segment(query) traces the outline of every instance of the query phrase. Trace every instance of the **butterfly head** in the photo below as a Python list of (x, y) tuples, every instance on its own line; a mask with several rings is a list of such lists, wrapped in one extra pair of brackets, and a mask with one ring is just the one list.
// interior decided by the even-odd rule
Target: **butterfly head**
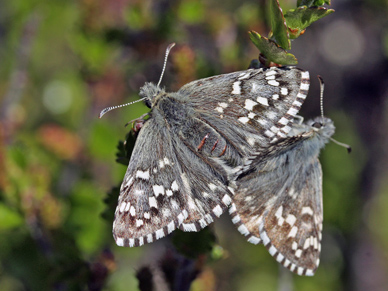
[(160, 84), (161, 82), (166, 68), (168, 56), (170, 51), (175, 45), (175, 43), (172, 43), (167, 47), (165, 55), (165, 58), (161, 75), (159, 81), (156, 85), (152, 83), (149, 82), (145, 83), (143, 87), (141, 87), (139, 95), (140, 95), (142, 101), (143, 100), (144, 100), (147, 107), (152, 108), (156, 102), (158, 98), (155, 98), (165, 92), (164, 89), (160, 89)]
[(313, 118), (315, 119), (309, 121), (308, 124), (312, 129), (313, 130), (323, 137), (327, 138), (328, 139), (333, 135), (335, 131), (335, 127), (333, 122), (330, 118), (320, 116), (320, 117)]
[(165, 92), (164, 89), (163, 89), (152, 83), (148, 82), (146, 83), (145, 83), (143, 87), (141, 87), (139, 94), (141, 98), (142, 99), (143, 99), (147, 107), (152, 108), (154, 105), (157, 99), (156, 97)]

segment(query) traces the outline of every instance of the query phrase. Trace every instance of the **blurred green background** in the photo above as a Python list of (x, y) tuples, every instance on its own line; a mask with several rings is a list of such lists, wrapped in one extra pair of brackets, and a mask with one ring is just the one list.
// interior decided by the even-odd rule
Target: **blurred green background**
[[(136, 272), (141, 266), (156, 263), (164, 252), (167, 239), (139, 248), (120, 248), (115, 245), (111, 234), (112, 216), (105, 201), (112, 187), (120, 185), (126, 167), (115, 162), (116, 146), (130, 130), (123, 125), (149, 110), (140, 103), (112, 112), (98, 120), (99, 111), (106, 107), (136, 100), (138, 91), (145, 81), (157, 82), (160, 75), (165, 49), (170, 42), (177, 43), (170, 56), (163, 84), (169, 90), (174, 91), (187, 82), (203, 77), (245, 69), (259, 53), (249, 39), (247, 32), (252, 29), (264, 35), (270, 31), (265, 21), (264, 1), (214, 0), (207, 1), (189, 0), (82, 0), (74, 1), (13, 0), (0, 1), (0, 290), (137, 290)], [(301, 114), (307, 118), (319, 115), (319, 84), (315, 76), (321, 74), (326, 84), (324, 102), (325, 114), (334, 120), (337, 128), (335, 138), (352, 146), (352, 154), (331, 142), (321, 154), (324, 176), (324, 224), (321, 265), (313, 278), (299, 277), (284, 271), (263, 247), (249, 244), (234, 227), (226, 213), (211, 228), (215, 232), (218, 246), (201, 267), (202, 272), (192, 284), (192, 290), (388, 290), (388, 133), (388, 54), (387, 1), (379, 0), (359, 1), (333, 0), (331, 6), (336, 12), (310, 26), (304, 35), (292, 43), (292, 53), (298, 58), (300, 67), (310, 71), (312, 85)], [(294, 7), (296, 1), (280, 1), (283, 10)]]

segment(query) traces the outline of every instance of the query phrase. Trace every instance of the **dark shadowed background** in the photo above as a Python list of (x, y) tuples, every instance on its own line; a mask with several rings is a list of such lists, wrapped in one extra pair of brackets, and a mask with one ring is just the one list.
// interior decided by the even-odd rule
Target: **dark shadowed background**
[[(252, 29), (265, 36), (269, 30), (265, 22), (264, 1), (214, 0), (209, 1), (187, 0), (158, 1), (122, 0), (84, 0), (72, 1), (14, 0), (0, 1), (0, 290), (137, 290), (136, 270), (146, 264), (155, 264), (163, 254), (168, 239), (134, 249), (116, 247), (111, 234), (112, 217), (104, 200), (113, 186), (120, 186), (126, 167), (115, 162), (116, 147), (129, 131), (123, 124), (149, 111), (142, 103), (114, 111), (98, 120), (98, 114), (103, 108), (136, 100), (139, 88), (147, 81), (157, 82), (162, 68), (165, 47), (172, 42), (178, 43), (171, 53), (162, 85), (173, 92), (187, 82), (203, 77), (246, 69), (252, 59), (257, 58), (259, 52), (250, 41), (247, 32)], [(332, 0), (332, 7), (336, 12), (313, 24), (304, 35), (292, 42), (292, 52), (299, 60), (298, 67), (309, 70), (312, 82), (309, 95), (301, 111), (305, 118), (319, 116), (319, 83), (316, 75), (321, 75), (326, 83), (324, 102), (325, 115), (333, 119), (337, 129), (335, 138), (352, 146), (352, 153), (333, 143), (327, 145), (321, 155), (324, 177), (324, 224), (321, 265), (313, 278), (299, 277), (283, 270), (262, 245), (255, 246), (245, 241), (225, 214), (211, 227), (216, 236), (217, 244), (207, 259), (202, 272), (192, 285), (193, 290), (388, 290), (388, 117), (388, 57), (387, 1), (377, 0), (360, 1)], [(279, 1), (284, 10), (294, 7), (296, 1)]]

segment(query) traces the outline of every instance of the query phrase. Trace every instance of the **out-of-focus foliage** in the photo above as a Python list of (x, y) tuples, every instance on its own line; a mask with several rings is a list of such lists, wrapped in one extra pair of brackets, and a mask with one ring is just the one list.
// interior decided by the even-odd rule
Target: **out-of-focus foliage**
[[(344, 149), (332, 143), (322, 152), (324, 199), (324, 226), (321, 265), (313, 278), (298, 277), (282, 269), (263, 246), (249, 244), (237, 231), (226, 214), (210, 228), (215, 232), (193, 235), (192, 242), (207, 240), (215, 243), (212, 249), (206, 244), (200, 246), (199, 253), (209, 252), (207, 256), (200, 255), (194, 261), (170, 250), (169, 238), (135, 249), (116, 247), (111, 234), (112, 218), (119, 186), (128, 162), (123, 142), (129, 130), (124, 124), (149, 110), (141, 103), (110, 112), (101, 120), (97, 117), (102, 108), (138, 99), (137, 92), (145, 81), (158, 82), (165, 48), (172, 42), (177, 43), (170, 56), (163, 84), (169, 90), (174, 90), (194, 79), (247, 68), (250, 62), (260, 54), (249, 38), (248, 31), (256, 31), (262, 35), (269, 32), (263, 1), (218, 1), (85, 0), (71, 1), (13, 0), (1, 2), (0, 20), (0, 237), (0, 290), (136, 290), (141, 275), (148, 279), (147, 266), (160, 270), (169, 270), (169, 264), (176, 264), (170, 275), (188, 266), (193, 279), (192, 290), (272, 290), (291, 285), (297, 290), (388, 290), (388, 235), (386, 226), (388, 206), (387, 191), (388, 162), (386, 133), (388, 129), (388, 89), (387, 82), (388, 30), (382, 29), (386, 23), (387, 7), (385, 1), (331, 1), (336, 13), (311, 25), (307, 31), (292, 43), (292, 53), (298, 58), (299, 66), (311, 72), (312, 85), (301, 114), (307, 118), (319, 114), (319, 84), (313, 77), (321, 74), (326, 84), (324, 102), (325, 114), (334, 120), (337, 128), (335, 138), (352, 146), (353, 153), (348, 155)], [(298, 1), (298, 5), (321, 5), (329, 1)], [(279, 1), (282, 7), (293, 8), (296, 1)]]

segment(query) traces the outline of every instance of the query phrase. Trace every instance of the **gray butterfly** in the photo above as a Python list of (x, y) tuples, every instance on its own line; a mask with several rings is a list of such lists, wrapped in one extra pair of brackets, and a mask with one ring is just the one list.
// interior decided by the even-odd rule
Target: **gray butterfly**
[(277, 261), (292, 271), (300, 275), (313, 276), (318, 266), (321, 247), (323, 214), (322, 209), (322, 172), (318, 157), (320, 151), (329, 140), (336, 130), (333, 123), (329, 118), (319, 117), (302, 124), (295, 122), (286, 137), (275, 142), (268, 148), (249, 159), (246, 164), (238, 173), (236, 180), (237, 189), (229, 212), (239, 231), (253, 244), (263, 243)]
[(167, 235), (177, 228), (187, 231), (199, 231), (220, 216), (231, 204), (234, 190), (229, 184), (237, 168), (245, 164), (247, 158), (263, 148), (267, 148), (276, 140), (286, 137), (291, 130), (293, 120), (306, 97), (309, 85), (309, 73), (292, 67), (284, 68), (252, 69), (201, 79), (187, 84), (175, 93), (168, 93), (157, 85), (148, 82), (140, 89), (140, 95), (151, 109), (148, 119), (143, 120), (121, 188), (113, 226), (113, 235), (118, 246), (140, 246), (146, 243), (150, 243)]

